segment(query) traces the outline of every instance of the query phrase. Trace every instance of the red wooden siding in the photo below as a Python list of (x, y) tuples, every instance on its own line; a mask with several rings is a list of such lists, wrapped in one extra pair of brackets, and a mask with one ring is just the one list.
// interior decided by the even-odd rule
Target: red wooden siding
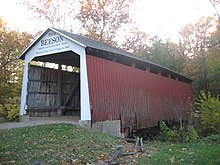
[(136, 120), (138, 128), (144, 128), (157, 125), (159, 121), (173, 119), (175, 115), (169, 109), (170, 106), (167, 104), (167, 100), (171, 100), (177, 102), (181, 98), (185, 101), (189, 96), (192, 101), (192, 89), (191, 84), (182, 82), (152, 73), (127, 66), (111, 61), (88, 55), (87, 56), (87, 65), (89, 86), (90, 102), (92, 106), (93, 114), (92, 114), (94, 122), (100, 121), (122, 119), (122, 124), (127, 125), (135, 120)]

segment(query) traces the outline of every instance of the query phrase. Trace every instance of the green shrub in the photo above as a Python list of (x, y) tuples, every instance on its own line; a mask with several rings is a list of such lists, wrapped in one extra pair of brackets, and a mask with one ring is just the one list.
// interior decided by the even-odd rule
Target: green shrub
[(209, 91), (206, 95), (206, 93), (202, 91), (198, 99), (198, 106), (199, 110), (201, 113), (201, 121), (202, 125), (206, 131), (206, 132), (210, 134), (215, 133), (219, 133), (220, 131), (220, 101), (218, 95), (217, 97), (213, 97), (210, 93)]
[(166, 124), (163, 120), (160, 125), (160, 130), (162, 134), (164, 141), (169, 141), (170, 142), (174, 140), (175, 136), (175, 131), (171, 130)]
[(7, 112), (5, 106), (2, 104), (0, 104), (0, 117), (7, 117)]
[(8, 104), (7, 108), (8, 110), (8, 114), (7, 118), (10, 120), (14, 120), (18, 118), (19, 116), (19, 104)]
[(208, 136), (201, 139), (202, 142), (209, 142), (220, 143), (220, 135), (218, 134), (215, 134)]
[(13, 98), (9, 103), (9, 104), (6, 105), (6, 106), (8, 113), (8, 117), (7, 115), (8, 120), (16, 120), (19, 116), (19, 98), (17, 97)]
[(188, 142), (197, 141), (195, 140), (199, 139), (199, 137), (196, 130), (195, 130), (193, 126), (188, 126), (187, 130), (186, 135), (185, 141)]
[(161, 122), (160, 127), (161, 134), (163, 138), (164, 141), (171, 142), (176, 142), (180, 143), (189, 142), (195, 141), (199, 139), (199, 137), (196, 130), (195, 130), (193, 126), (185, 125), (185, 127), (184, 128), (180, 128), (174, 127), (172, 129), (167, 126), (165, 122)]

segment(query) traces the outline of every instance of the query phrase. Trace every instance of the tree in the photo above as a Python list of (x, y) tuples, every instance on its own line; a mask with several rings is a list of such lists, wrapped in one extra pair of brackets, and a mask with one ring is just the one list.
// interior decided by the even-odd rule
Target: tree
[(218, 12), (217, 7), (220, 3), (220, 0), (209, 0), (213, 7), (218, 18), (218, 20), (220, 20), (220, 16)]
[[(209, 82), (209, 90), (212, 94), (216, 96), (216, 95), (220, 95), (220, 51), (219, 53), (220, 46), (219, 41), (220, 43), (219, 37), (220, 39), (220, 26), (217, 26), (216, 30), (211, 34), (211, 45), (207, 53), (207, 63), (208, 75), (207, 75)], [(219, 23), (219, 20), (218, 21)]]
[(24, 0), (20, 3), (24, 5), (28, 8), (28, 9), (34, 13), (35, 18), (39, 18), (38, 19), (46, 22), (50, 26), (59, 28), (67, 30), (69, 30), (72, 28), (75, 12), (74, 8), (76, 5), (75, 6), (75, 1), (69, 0), (40, 0), (34, 1), (28, 0)]
[(152, 61), (163, 66), (173, 70), (177, 72), (181, 73), (182, 70), (184, 66), (185, 58), (183, 55), (182, 51), (178, 44), (171, 42), (168, 39), (165, 43), (163, 40), (156, 36), (155, 36), (150, 39), (150, 45), (151, 45), (148, 50), (143, 51), (142, 56), (148, 60)]
[(129, 27), (126, 32), (125, 37), (124, 35), (122, 43), (120, 47), (123, 49), (132, 53), (140, 56), (149, 49), (149, 35), (145, 32), (142, 31), (135, 26), (134, 25), (130, 27)]
[(220, 95), (220, 55), (219, 48), (211, 48), (208, 52), (207, 62), (207, 66), (208, 72), (207, 77), (209, 81), (209, 85), (208, 87), (210, 92), (215, 96)]
[(198, 107), (200, 111), (201, 115), (201, 120), (203, 127), (201, 127), (207, 131), (206, 134), (207, 136), (207, 133), (220, 133), (220, 101), (219, 96), (216, 97), (212, 96), (210, 92), (207, 92), (207, 95), (206, 93), (202, 91), (199, 96), (198, 101)]
[(105, 42), (114, 45), (116, 44), (115, 39), (117, 35), (118, 30), (125, 24), (129, 23), (129, 14), (130, 6), (133, 0), (119, 0), (115, 1), (111, 0), (77, 0), (73, 1), (69, 0), (37, 0), (37, 2), (29, 0), (23, 0), (23, 4), (30, 10), (34, 13), (36, 18), (40, 20), (45, 21), (51, 26), (63, 29), (72, 32), (74, 27), (79, 27), (80, 31), (73, 31), (76, 33), (80, 33), (89, 37), (97, 40), (101, 42)]
[(32, 38), (30, 34), (26, 33), (27, 32), (20, 33), (16, 31), (12, 31), (6, 27), (6, 23), (0, 16), (0, 69), (1, 67), (0, 74), (0, 109), (3, 110), (1, 109), (7, 110), (6, 105), (10, 102), (16, 97), (20, 97), (21, 86), (22, 72), (23, 65), (22, 62), (17, 60), (17, 56), (19, 56), (24, 48), (30, 43), (31, 38)]
[(85, 35), (97, 40), (101, 42), (105, 42), (111, 44), (111, 45), (115, 45), (115, 41), (114, 40), (117, 34), (117, 32), (122, 26), (130, 22), (129, 15), (129, 11), (132, 0), (119, 0), (115, 1), (111, 0), (80, 0), (80, 3), (81, 7), (79, 12), (76, 16), (76, 17), (79, 21), (80, 22), (82, 27), (85, 31)]
[(191, 73), (185, 73), (186, 75), (190, 75), (193, 71), (192, 75), (195, 81), (194, 86), (197, 92), (198, 91), (203, 90), (207, 92), (208, 90), (208, 80), (207, 73), (208, 75), (207, 64), (207, 54), (208, 50), (211, 45), (211, 39), (210, 41), (211, 34), (216, 25), (214, 20), (210, 17), (204, 17), (194, 24), (189, 24), (185, 26), (184, 27), (180, 32), (180, 37), (182, 45), (184, 48), (184, 54), (191, 59), (187, 61), (190, 63), (186, 64), (193, 67), (189, 70), (186, 70), (190, 72)]

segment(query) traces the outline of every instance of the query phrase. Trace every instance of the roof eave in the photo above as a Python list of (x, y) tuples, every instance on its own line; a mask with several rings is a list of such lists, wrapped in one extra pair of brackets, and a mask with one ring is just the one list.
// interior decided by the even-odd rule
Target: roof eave
[(86, 48), (86, 45), (82, 44), (83, 43), (76, 41), (78, 40), (75, 40), (68, 36), (59, 31), (54, 28), (50, 27), (52, 28), (49, 28), (49, 29), (54, 31), (59, 34), (64, 36), (66, 38), (81, 46), (85, 48)]
[(90, 47), (86, 47), (88, 51), (93, 49), (96, 50), (110, 53), (111, 54), (120, 55), (124, 57), (132, 59), (138, 61), (146, 63), (146, 64), (154, 66), (160, 68), (162, 70), (164, 70), (169, 72), (175, 75), (177, 75), (177, 76), (182, 78), (189, 82), (193, 82), (193, 80), (178, 73), (168, 68), (162, 66), (158, 64), (154, 63), (150, 61), (145, 60), (134, 55), (135, 54), (129, 53), (134, 57), (131, 57), (121, 54), (110, 52), (102, 50), (100, 50), (96, 48)]
[(86, 45), (84, 45), (81, 43), (75, 40), (64, 34), (60, 32), (54, 28), (50, 27), (49, 27), (44, 31), (30, 44), (22, 53), (18, 58), (19, 59), (20, 59), (24, 60), (25, 58), (26, 53), (42, 38), (49, 30), (51, 30), (61, 35), (77, 44), (85, 48), (86, 48)]
[(41, 39), (43, 35), (47, 32), (49, 28), (44, 31), (33, 41), (32, 42), (22, 53), (18, 58), (19, 59), (20, 59), (24, 60), (25, 58), (26, 53), (33, 47), (38, 40), (40, 40), (40, 37)]

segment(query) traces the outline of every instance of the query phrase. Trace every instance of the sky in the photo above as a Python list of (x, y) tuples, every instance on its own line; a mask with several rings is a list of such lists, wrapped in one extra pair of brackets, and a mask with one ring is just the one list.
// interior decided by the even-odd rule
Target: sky
[[(163, 38), (174, 38), (178, 35), (178, 31), (187, 23), (193, 23), (197, 21), (200, 17), (205, 16), (212, 16), (215, 12), (213, 7), (209, 0), (136, 0), (131, 15), (132, 17), (140, 27), (140, 29), (146, 32), (147, 34), (156, 35)], [(8, 27), (14, 30), (25, 31), (30, 33), (34, 33), (40, 30), (47, 29), (48, 25), (34, 18), (31, 12), (26, 9), (25, 6), (18, 4), (19, 0), (0, 0), (0, 16), (3, 16), (3, 19), (8, 23)]]
[(0, 16), (3, 16), (4, 22), (5, 20), (8, 24), (8, 27), (12, 28), (13, 30), (26, 31), (30, 33), (34, 33), (47, 27), (47, 25), (36, 19), (35, 19), (30, 11), (28, 11), (26, 7), (18, 3), (20, 1), (16, 0), (0, 0)]

